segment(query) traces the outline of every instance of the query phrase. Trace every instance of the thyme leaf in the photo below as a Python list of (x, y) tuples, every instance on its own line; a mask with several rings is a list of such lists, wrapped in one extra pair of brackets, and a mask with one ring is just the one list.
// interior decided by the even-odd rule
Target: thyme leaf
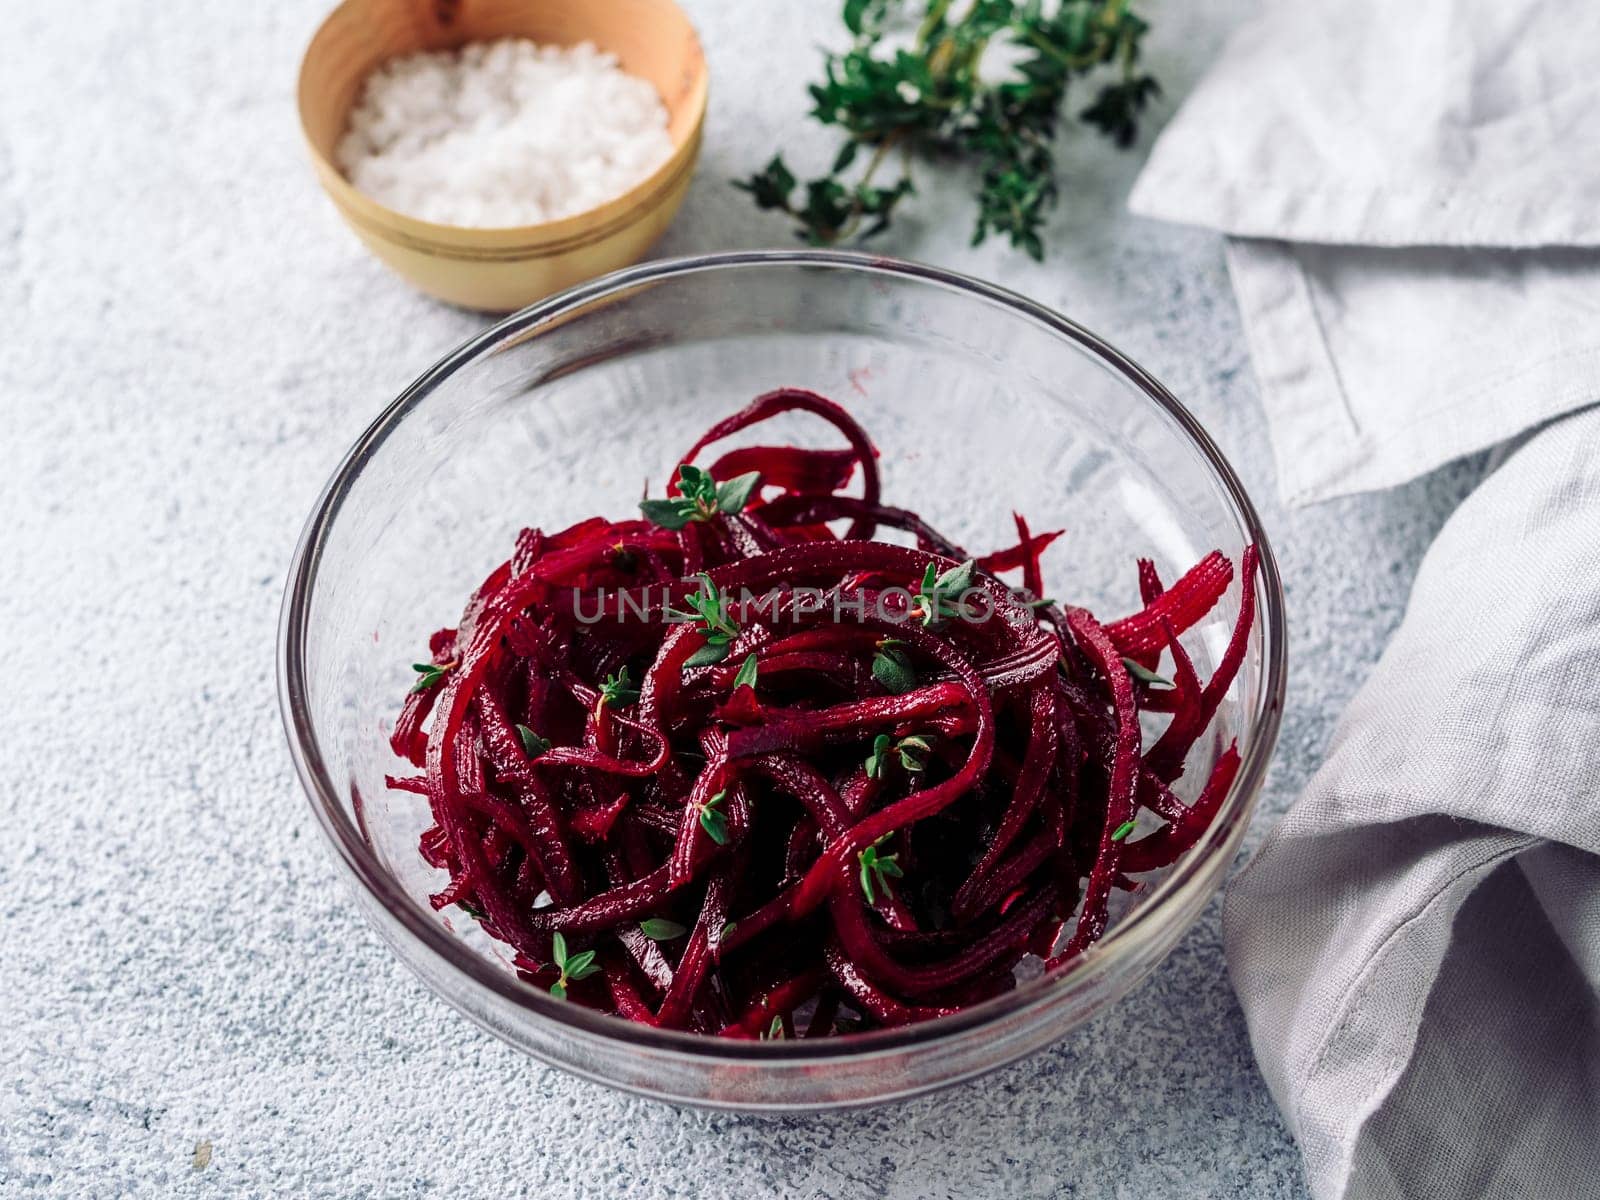
[(726, 796), (726, 791), (722, 789), (706, 800), (700, 807), (698, 815), (699, 824), (708, 837), (720, 846), (726, 846), (729, 841), (725, 814), (718, 807)]
[(421, 694), (439, 683), (458, 663), (453, 661), (445, 664), (417, 663), (412, 664), (412, 668), (419, 676), (410, 691)]
[(519, 724), (515, 727), (524, 750), (530, 759), (537, 759), (551, 749), (552, 743), (538, 734), (526, 725)]
[(662, 918), (648, 918), (640, 922), (640, 929), (647, 938), (656, 941), (670, 941), (683, 936), (687, 932), (686, 927), (676, 922)]
[(871, 671), (875, 680), (892, 694), (902, 694), (911, 690), (916, 686), (916, 675), (906, 652), (898, 647), (904, 644), (895, 639), (886, 638), (879, 641), (877, 651), (872, 662)]
[(1166, 688), (1173, 687), (1172, 681), (1145, 667), (1137, 661), (1127, 657), (1122, 657), (1122, 663), (1132, 677), (1148, 685)]

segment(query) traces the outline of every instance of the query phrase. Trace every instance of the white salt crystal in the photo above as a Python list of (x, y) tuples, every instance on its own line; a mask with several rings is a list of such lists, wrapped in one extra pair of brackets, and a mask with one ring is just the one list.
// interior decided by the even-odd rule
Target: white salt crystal
[(336, 152), (337, 164), (356, 188), (387, 207), (424, 220), (461, 226), (497, 227), (533, 224), (574, 215), (614, 199), (653, 173), (672, 153), (665, 108), (652, 85), (621, 70), (614, 57), (585, 42), (572, 47), (541, 46), (523, 38), (468, 44), (456, 51), (417, 53), (388, 61), (367, 79)]

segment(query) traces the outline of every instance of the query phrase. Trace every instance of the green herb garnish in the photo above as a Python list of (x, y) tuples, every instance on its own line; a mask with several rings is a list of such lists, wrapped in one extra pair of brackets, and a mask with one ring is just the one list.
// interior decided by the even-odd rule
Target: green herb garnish
[(720, 513), (737, 513), (742, 511), (759, 480), (759, 472), (750, 472), (718, 484), (708, 472), (688, 464), (681, 464), (678, 470), (678, 489), (682, 495), (665, 499), (648, 499), (641, 501), (640, 508), (643, 516), (657, 526), (671, 530), (680, 530), (691, 522), (707, 522)]
[(735, 690), (741, 687), (748, 687), (753, 689), (756, 685), (758, 676), (758, 666), (756, 654), (751, 654), (744, 661), (740, 667), (733, 681), (733, 686)]
[(866, 760), (865, 767), (868, 778), (881, 778), (884, 770), (885, 759), (892, 750), (893, 740), (892, 736), (887, 734), (880, 734), (875, 737), (872, 751)]
[(726, 796), (725, 788), (707, 799), (700, 807), (698, 815), (699, 824), (707, 835), (718, 845), (727, 845), (729, 840), (725, 815), (718, 807)]
[(906, 652), (899, 648), (905, 644), (897, 639), (885, 638), (880, 640), (871, 667), (873, 678), (890, 693), (902, 694), (911, 690), (916, 686), (916, 675)]
[(931, 744), (922, 736), (908, 736), (899, 740), (896, 746), (902, 768), (908, 772), (920, 772), (926, 769), (926, 755), (931, 752)]
[(473, 919), (481, 923), (487, 920), (487, 915), (484, 910), (469, 900), (458, 900), (455, 905)]
[(924, 771), (927, 765), (926, 755), (930, 753), (932, 748), (928, 738), (918, 735), (907, 736), (896, 741), (890, 734), (880, 734), (875, 737), (872, 750), (864, 763), (868, 778), (882, 778), (889, 755), (897, 754), (903, 770), (913, 773)]
[(727, 614), (725, 601), (719, 590), (706, 573), (702, 572), (698, 577), (701, 585), (700, 591), (684, 600), (691, 612), (684, 612), (668, 608), (668, 615), (681, 620), (697, 620), (699, 629), (706, 642), (686, 660), (685, 665), (689, 667), (712, 665), (726, 658), (740, 629)]
[(1116, 842), (1123, 840), (1132, 832), (1136, 824), (1136, 820), (1130, 818), (1114, 830), (1111, 835), (1111, 841)]
[(962, 614), (961, 597), (971, 588), (974, 560), (968, 560), (941, 573), (937, 572), (934, 564), (929, 563), (912, 602), (914, 614), (919, 615), (925, 627), (940, 620)]
[(631, 684), (628, 668), (624, 666), (616, 674), (605, 677), (600, 690), (600, 702), (616, 707), (624, 706), (638, 700), (641, 692)]
[(782, 1014), (774, 1016), (767, 1030), (759, 1036), (761, 1040), (782, 1040), (785, 1036)]
[(410, 690), (414, 693), (423, 693), (441, 681), (447, 673), (459, 664), (455, 661), (443, 664), (414, 663), (411, 668), (420, 675)]
[(673, 921), (661, 918), (649, 918), (640, 922), (640, 929), (645, 936), (655, 941), (671, 941), (683, 936), (687, 931), (684, 926)]
[[(800, 183), (779, 153), (761, 171), (735, 183), (763, 209), (783, 211), (795, 219), (800, 238), (817, 245), (870, 237), (887, 227), (899, 204), (912, 193), (911, 151), (921, 151), (942, 161), (967, 160), (981, 172), (973, 245), (995, 232), (1037, 260), (1044, 256), (1041, 233), (1046, 216), (1059, 198), (1052, 147), (1070, 82), (1106, 67), (1116, 73), (1076, 116), (1124, 149), (1133, 143), (1140, 113), (1160, 90), (1154, 78), (1136, 69), (1147, 23), (1130, 10), (1129, 0), (1062, 0), (1048, 12), (1040, 0), (975, 0), (965, 7), (946, 0), (844, 0), (842, 18), (853, 39), (850, 49), (826, 56), (824, 80), (810, 86), (813, 119), (840, 129), (846, 138), (826, 174)], [(1001, 79), (979, 69), (992, 44), (1013, 47), (1024, 57)], [(898, 179), (886, 185), (877, 178), (896, 150), (902, 150)]]
[(893, 892), (888, 882), (888, 878), (903, 878), (903, 872), (897, 861), (897, 854), (882, 855), (877, 848), (893, 834), (889, 834), (858, 852), (859, 877), (862, 890), (869, 905), (875, 904), (878, 891), (892, 898)]
[(553, 963), (559, 973), (559, 979), (550, 987), (550, 994), (559, 999), (566, 999), (568, 983), (590, 977), (601, 969), (595, 961), (595, 951), (587, 950), (569, 956), (566, 940), (561, 931), (552, 935), (552, 955)]
[(759, 472), (748, 472), (735, 477), (718, 485), (716, 491), (716, 502), (718, 510), (725, 514), (735, 514), (743, 511), (747, 504), (750, 496), (759, 483)]
[(1130, 675), (1134, 678), (1148, 685), (1169, 688), (1173, 686), (1171, 681), (1144, 666), (1131, 658), (1123, 657), (1122, 662)]
[(518, 724), (515, 727), (523, 747), (529, 758), (536, 759), (551, 749), (552, 743), (538, 734), (526, 725)]

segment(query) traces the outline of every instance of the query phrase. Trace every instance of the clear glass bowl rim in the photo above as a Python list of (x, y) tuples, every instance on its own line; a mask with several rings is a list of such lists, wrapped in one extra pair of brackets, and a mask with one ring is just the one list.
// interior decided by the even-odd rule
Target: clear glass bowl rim
[[(1218, 855), (1235, 851), (1234, 829), (1249, 818), (1276, 744), (1286, 685), (1286, 624), (1280, 575), (1261, 520), (1231, 465), (1196, 419), (1162, 384), (1106, 342), (1056, 311), (1004, 288), (943, 268), (882, 256), (837, 250), (765, 250), (723, 252), (661, 259), (596, 278), (512, 314), (470, 339), (429, 368), (378, 415), (344, 457), (313, 507), (291, 561), (280, 615), (277, 664), (280, 711), (296, 771), (322, 831), (349, 875), (381, 904), (416, 944), (477, 985), (538, 1019), (569, 1027), (576, 1034), (643, 1047), (703, 1063), (765, 1061), (791, 1068), (939, 1046), (1007, 1016), (1045, 1005), (1067, 985), (1109, 970), (1131, 933), (1168, 915), (1168, 900)], [(962, 293), (1051, 330), (1106, 363), (1170, 416), (1207, 463), (1260, 556), (1258, 597), (1265, 661), (1263, 688), (1246, 726), (1252, 736), (1229, 794), (1203, 839), (1168, 872), (1148, 898), (1066, 971), (1034, 980), (947, 1018), (837, 1038), (761, 1041), (720, 1038), (635, 1024), (547, 996), (461, 944), (403, 893), (346, 813), (324, 758), (307, 700), (304, 649), (322, 547), (360, 470), (407, 415), (462, 367), (540, 326), (627, 290), (699, 273), (789, 267), (838, 270), (905, 279)], [(503, 1038), (455, 996), (441, 995), (451, 1005)]]

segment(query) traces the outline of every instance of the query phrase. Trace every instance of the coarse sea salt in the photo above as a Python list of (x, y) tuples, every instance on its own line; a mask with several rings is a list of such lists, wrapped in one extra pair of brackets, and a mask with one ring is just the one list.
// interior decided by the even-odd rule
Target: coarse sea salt
[(524, 38), (471, 43), (454, 51), (417, 53), (388, 61), (367, 79), (336, 152), (338, 166), (357, 189), (388, 207), (417, 218), (443, 224), (487, 228), (533, 224), (574, 215), (614, 199), (653, 173), (672, 153), (666, 109), (651, 83), (620, 70), (615, 57), (586, 42), (570, 47), (539, 45)]

